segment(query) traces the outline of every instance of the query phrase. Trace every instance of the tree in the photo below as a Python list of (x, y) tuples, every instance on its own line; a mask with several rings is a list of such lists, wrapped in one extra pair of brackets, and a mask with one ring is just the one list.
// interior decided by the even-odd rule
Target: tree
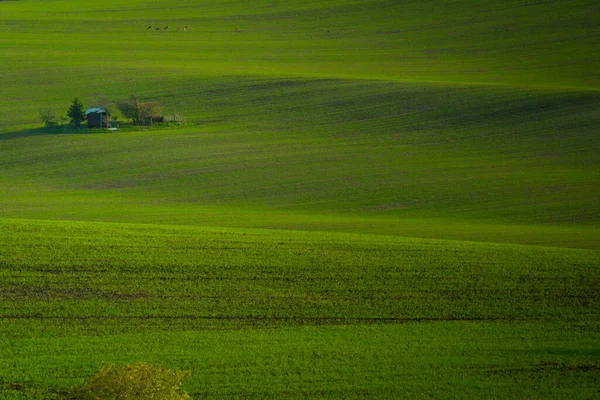
[(140, 102), (134, 95), (130, 99), (118, 101), (117, 106), (123, 115), (124, 116), (131, 119), (134, 125), (147, 125), (151, 123), (153, 118), (160, 116), (160, 104), (153, 102)]
[(112, 101), (107, 97), (103, 95), (96, 95), (93, 103), (95, 107), (98, 107), (103, 108), (107, 110), (112, 109), (115, 104), (114, 101)]
[(81, 102), (79, 102), (78, 98), (75, 98), (66, 115), (70, 118), (70, 123), (74, 125), (75, 127), (79, 127), (82, 121), (85, 120), (84, 108)]

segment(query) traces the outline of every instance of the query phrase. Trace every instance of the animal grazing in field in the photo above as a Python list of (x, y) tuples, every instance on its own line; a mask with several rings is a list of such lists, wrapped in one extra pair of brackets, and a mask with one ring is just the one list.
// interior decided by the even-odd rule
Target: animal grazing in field
[(185, 31), (187, 31), (188, 27), (189, 26), (186, 26), (182, 29)]
[(152, 27), (152, 25), (151, 25), (147, 27), (146, 30), (150, 30)]
[(161, 31), (162, 30), (158, 27), (153, 28), (157, 31)]
[(165, 30), (169, 30), (169, 26), (166, 26), (162, 29)]

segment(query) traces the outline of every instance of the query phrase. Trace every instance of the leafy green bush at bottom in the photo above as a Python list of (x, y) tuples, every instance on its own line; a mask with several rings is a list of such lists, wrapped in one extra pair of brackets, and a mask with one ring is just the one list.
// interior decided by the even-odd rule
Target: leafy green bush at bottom
[(181, 400), (190, 399), (189, 395), (181, 390), (181, 380), (190, 374), (186, 371), (176, 371), (152, 366), (141, 362), (119, 366), (115, 364), (101, 368), (97, 373), (88, 378), (87, 382), (74, 390), (74, 398), (85, 400), (126, 400), (130, 399), (143, 400)]

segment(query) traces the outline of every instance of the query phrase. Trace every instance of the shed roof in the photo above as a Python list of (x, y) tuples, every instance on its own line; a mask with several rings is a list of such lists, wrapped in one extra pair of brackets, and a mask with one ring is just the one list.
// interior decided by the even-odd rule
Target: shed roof
[(105, 113), (109, 114), (108, 110), (104, 109), (106, 108), (98, 107), (93, 107), (89, 108), (85, 111), (85, 115), (88, 115), (94, 113)]

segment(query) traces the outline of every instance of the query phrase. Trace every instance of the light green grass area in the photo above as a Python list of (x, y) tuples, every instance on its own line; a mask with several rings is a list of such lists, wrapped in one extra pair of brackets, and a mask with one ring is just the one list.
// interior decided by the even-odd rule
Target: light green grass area
[[(441, 322), (436, 323), (367, 325), (304, 326), (296, 328), (179, 332), (152, 333), (111, 336), (40, 337), (33, 340), (20, 340), (1, 354), (11, 359), (0, 387), (9, 387), (12, 376), (29, 379), (20, 389), (3, 391), (4, 398), (55, 398), (67, 388), (82, 381), (82, 376), (92, 374), (102, 362), (129, 362), (142, 360), (192, 371), (193, 376), (185, 381), (184, 388), (195, 398), (417, 398), (594, 398), (597, 392), (597, 327), (541, 322), (519, 323)], [(36, 328), (38, 324), (26, 323), (26, 327)], [(52, 352), (52, 357), (40, 356)]]
[(65, 312), (77, 316), (96, 317), (126, 314), (132, 316), (190, 316), (224, 318), (247, 317), (297, 319), (462, 319), (569, 317), (592, 305), (597, 295), (594, 288), (597, 251), (587, 250), (403, 238), (388, 236), (262, 230), (59, 222), (22, 222), (15, 220), (2, 222), (2, 256), (6, 303), (5, 316), (62, 316)]
[(2, 282), (0, 337), (12, 345), (1, 348), (1, 390), (51, 396), (79, 383), (103, 363), (143, 360), (192, 371), (187, 388), (193, 395), (290, 398), (311, 397), (358, 398), (449, 396), (497, 397), (524, 395), (537, 397), (593, 394), (597, 383), (598, 361), (597, 282), (599, 257), (597, 251), (405, 238), (386, 236), (241, 229), (154, 226), (130, 224), (2, 221), (1, 238)]
[[(600, 130), (599, 8), (594, 1), (395, 1), (380, 0), (273, 1), (119, 0), (110, 2), (21, 0), (0, 2), (0, 386), (0, 399), (58, 399), (104, 364), (140, 361), (193, 372), (184, 387), (196, 398), (594, 398), (599, 385), (598, 282), (600, 263)], [(121, 125), (119, 132), (62, 127), (44, 130), (37, 111), (49, 108), (62, 117), (76, 96), (88, 107), (103, 99), (114, 101), (134, 96), (163, 104), (163, 114), (181, 116), (181, 123), (139, 127)]]
[[(574, 88), (597, 91), (599, 84), (597, 38), (597, 8), (594, 1), (567, 1), (525, 4), (521, 1), (494, 2), (462, 1), (441, 5), (435, 1), (323, 1), (319, 2), (255, 1), (250, 5), (246, 2), (178, 1), (134, 2), (129, 0), (113, 1), (110, 6), (86, 1), (24, 1), (2, 1), (0, 22), (1, 72), (3, 79), (2, 109), (6, 110), (0, 126), (31, 122), (40, 106), (66, 107), (65, 102), (77, 96), (88, 101), (99, 95), (118, 96), (133, 94), (162, 98), (168, 82), (174, 76), (180, 77), (182, 86), (190, 86), (197, 77), (247, 76), (370, 79), (399, 82), (420, 82), (473, 83)], [(190, 102), (202, 104), (200, 95), (196, 100), (187, 98), (177, 102), (180, 107)], [(169, 25), (170, 31), (146, 30), (149, 25), (163, 28)], [(189, 25), (187, 32), (176, 30)]]

